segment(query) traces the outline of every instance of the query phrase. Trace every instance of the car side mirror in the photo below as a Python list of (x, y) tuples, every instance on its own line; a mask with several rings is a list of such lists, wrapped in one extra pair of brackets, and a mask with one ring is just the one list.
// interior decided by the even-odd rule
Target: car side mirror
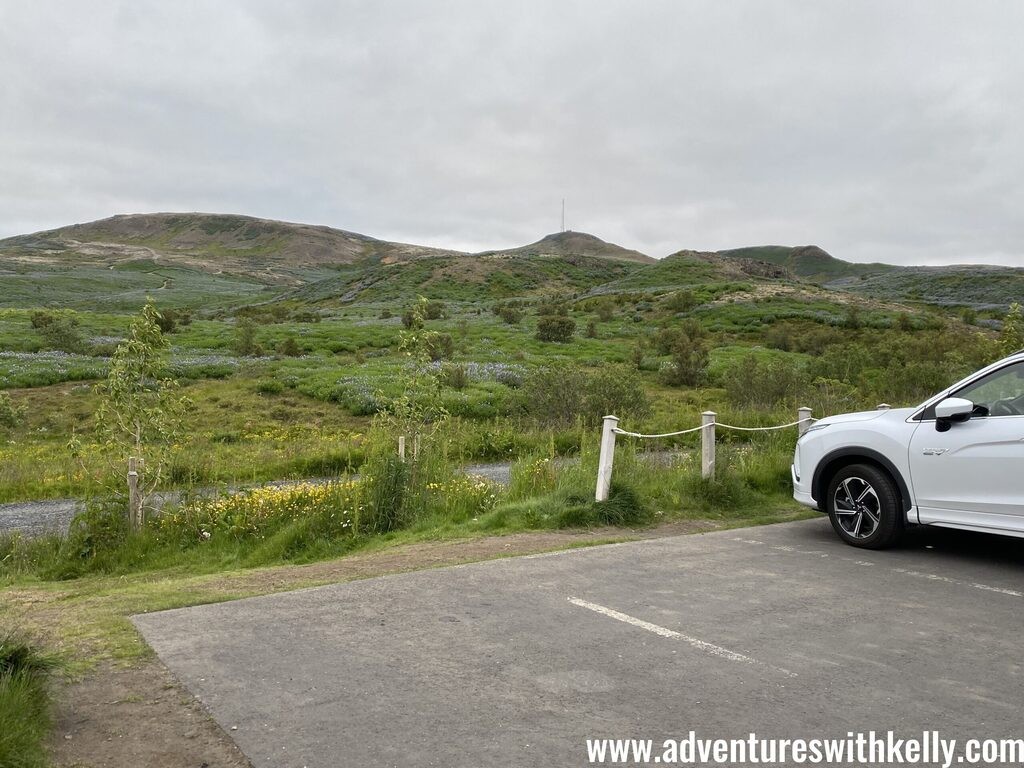
[(936, 422), (936, 430), (940, 432), (948, 431), (953, 423), (965, 422), (970, 419), (974, 408), (974, 402), (961, 398), (951, 397), (943, 400), (935, 406)]

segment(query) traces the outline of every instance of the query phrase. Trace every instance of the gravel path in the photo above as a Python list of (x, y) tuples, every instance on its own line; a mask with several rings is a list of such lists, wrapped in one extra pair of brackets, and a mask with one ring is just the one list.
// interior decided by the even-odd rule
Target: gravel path
[(66, 530), (73, 516), (81, 508), (81, 502), (67, 499), (4, 504), (0, 506), (0, 532), (19, 530), (29, 535), (33, 535)]

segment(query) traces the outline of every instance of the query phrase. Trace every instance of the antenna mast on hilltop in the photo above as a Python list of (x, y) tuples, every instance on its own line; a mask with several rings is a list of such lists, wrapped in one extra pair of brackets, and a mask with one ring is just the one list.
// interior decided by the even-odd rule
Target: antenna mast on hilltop
[(565, 200), (563, 197), (562, 202), (561, 225), (561, 232), (565, 233)]

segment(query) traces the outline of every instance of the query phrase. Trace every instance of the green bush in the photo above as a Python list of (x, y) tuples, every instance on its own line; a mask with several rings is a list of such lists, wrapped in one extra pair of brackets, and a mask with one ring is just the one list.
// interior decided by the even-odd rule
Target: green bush
[(537, 325), (536, 338), (541, 341), (547, 342), (564, 343), (570, 342), (576, 331), (576, 322), (567, 316), (547, 315), (539, 318)]
[(594, 308), (598, 318), (602, 322), (608, 322), (613, 319), (615, 311), (615, 306), (614, 302), (608, 299), (597, 302)]
[(296, 340), (293, 336), (289, 336), (282, 340), (277, 347), (277, 353), (282, 356), (291, 357), (302, 357), (303, 351)]
[(1009, 311), (1004, 319), (1000, 334), (998, 345), (1000, 355), (1007, 356), (1024, 349), (1024, 311), (1019, 303), (1014, 302), (1011, 306)]
[[(46, 320), (40, 319), (40, 325), (36, 326), (42, 338), (45, 347), (73, 354), (82, 352), (85, 348), (85, 341), (79, 329), (79, 321), (76, 314), (68, 311), (54, 313), (43, 313)], [(34, 314), (33, 321), (36, 319)]]
[(447, 317), (447, 309), (444, 303), (439, 301), (429, 301), (424, 308), (424, 317), (428, 320), (435, 320)]
[(727, 367), (721, 375), (721, 381), (730, 403), (736, 407), (771, 410), (792, 404), (805, 389), (806, 373), (802, 365), (780, 357), (768, 359), (751, 354)]
[(605, 415), (613, 414), (641, 419), (650, 414), (650, 404), (638, 372), (623, 365), (607, 365), (594, 369), (586, 369), (574, 364), (562, 363), (533, 370), (526, 378), (520, 392), (520, 402), (524, 411), (538, 421), (547, 424), (562, 425), (578, 422), (588, 425), (597, 425)]
[(408, 330), (417, 330), (423, 327), (424, 316), (417, 306), (413, 306), (405, 309), (402, 315), (401, 321), (404, 327)]
[(662, 369), (662, 378), (667, 385), (674, 386), (687, 386), (692, 387), (701, 383), (710, 358), (706, 345), (702, 340), (693, 340), (686, 337), (678, 341), (672, 352), (671, 360)]
[(449, 387), (456, 390), (464, 390), (469, 384), (469, 374), (466, 366), (459, 364), (449, 364), (444, 366), (441, 371), (441, 379), (444, 384)]
[(233, 346), (235, 352), (240, 355), (245, 356), (261, 356), (263, 352), (262, 346), (256, 340), (256, 325), (252, 318), (247, 316), (243, 316), (238, 319), (235, 330)]
[(686, 313), (690, 312), (697, 306), (698, 302), (697, 298), (693, 291), (688, 289), (683, 289), (673, 293), (665, 303), (665, 308), (673, 314)]
[(517, 325), (522, 319), (524, 314), (521, 308), (517, 305), (512, 303), (504, 302), (495, 305), (494, 313), (501, 318), (504, 323), (511, 325)]
[(433, 333), (426, 337), (424, 341), (425, 351), (432, 361), (437, 361), (450, 359), (454, 354), (454, 340), (450, 334), (442, 333)]
[(25, 412), (25, 408), (15, 403), (7, 392), (0, 392), (0, 427), (14, 428), (20, 426), (23, 420)]

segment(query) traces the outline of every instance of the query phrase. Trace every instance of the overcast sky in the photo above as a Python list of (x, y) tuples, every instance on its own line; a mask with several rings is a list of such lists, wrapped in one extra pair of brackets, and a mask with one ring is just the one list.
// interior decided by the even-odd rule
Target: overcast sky
[(334, 226), (388, 239), (473, 250), (521, 245), (560, 228), (560, 199), (567, 199), (567, 226), (660, 257), (682, 248), (717, 249), (758, 244), (818, 244), (842, 259), (907, 263), (989, 262), (1024, 265), (1024, 2), (1000, 2), (695, 1), (505, 0), (237, 1), (0, 0), (0, 237), (125, 213), (160, 211), (230, 212)]

